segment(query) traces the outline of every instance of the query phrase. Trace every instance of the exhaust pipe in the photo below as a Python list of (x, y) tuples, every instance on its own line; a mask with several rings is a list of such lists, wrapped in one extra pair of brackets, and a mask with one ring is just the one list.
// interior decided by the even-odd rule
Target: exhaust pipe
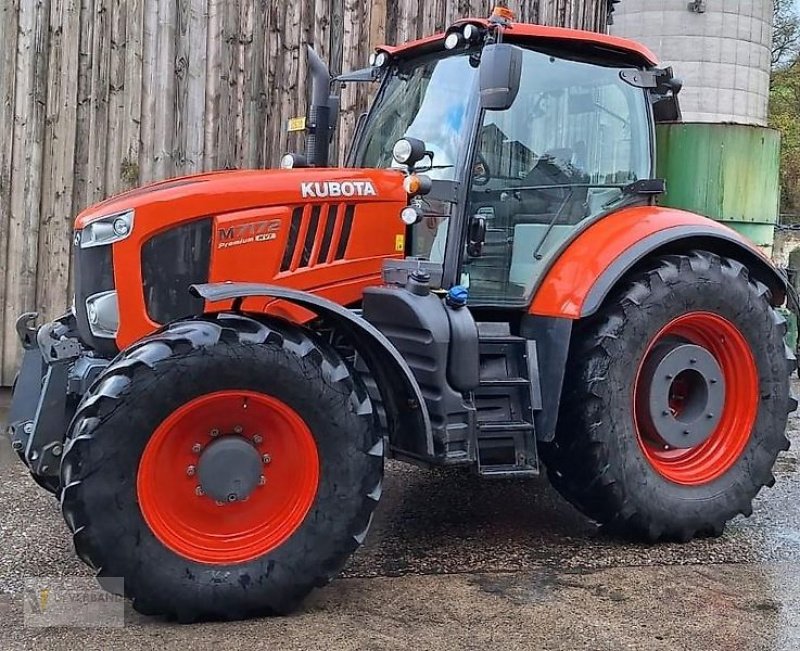
[(330, 90), (331, 76), (327, 66), (311, 46), (307, 46), (308, 63), (310, 71), (312, 86), (311, 101), (309, 111), (309, 130), (306, 140), (306, 155), (309, 165), (317, 167), (328, 167), (329, 150), (331, 138), (332, 101)]

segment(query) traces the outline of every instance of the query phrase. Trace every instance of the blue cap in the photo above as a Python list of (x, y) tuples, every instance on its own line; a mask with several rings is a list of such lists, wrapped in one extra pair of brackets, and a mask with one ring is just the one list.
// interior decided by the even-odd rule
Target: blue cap
[(464, 307), (467, 303), (469, 295), (467, 287), (460, 285), (455, 285), (448, 292), (446, 300), (449, 305), (457, 308)]

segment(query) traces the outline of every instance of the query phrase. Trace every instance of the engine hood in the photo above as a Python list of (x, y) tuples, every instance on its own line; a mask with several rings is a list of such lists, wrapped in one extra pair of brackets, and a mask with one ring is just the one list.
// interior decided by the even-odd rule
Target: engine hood
[(402, 186), (403, 174), (396, 170), (329, 168), (307, 168), (291, 170), (242, 170), (213, 172), (166, 180), (138, 188), (110, 198), (86, 209), (76, 219), (75, 228), (79, 230), (93, 220), (132, 209), (137, 210), (137, 223), (142, 212), (150, 216), (161, 214), (164, 220), (164, 226), (202, 216), (208, 216), (270, 205), (295, 204), (318, 200), (327, 201), (336, 200), (357, 202), (384, 201), (406, 201), (406, 195)]

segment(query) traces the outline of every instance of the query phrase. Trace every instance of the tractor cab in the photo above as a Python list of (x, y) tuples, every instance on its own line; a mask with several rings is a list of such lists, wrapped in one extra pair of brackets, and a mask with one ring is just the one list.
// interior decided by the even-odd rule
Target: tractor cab
[(383, 80), (371, 109), (360, 125), (348, 162), (359, 168), (399, 168), (431, 179), (430, 191), (411, 200), (415, 210), (403, 213), (408, 222), (406, 255), (441, 266), (441, 286), (463, 285), (469, 289), (470, 305), (526, 308), (550, 261), (579, 229), (626, 205), (648, 202), (657, 183), (648, 183), (654, 175), (653, 104), (668, 96), (676, 114), (677, 105), (671, 72), (655, 70), (647, 52), (609, 49), (596, 43), (540, 37), (548, 32), (531, 25), (514, 25), (495, 19), (483, 22), (469, 21), (455, 25), (440, 41), (411, 44), (399, 50), (377, 50), (375, 74)]

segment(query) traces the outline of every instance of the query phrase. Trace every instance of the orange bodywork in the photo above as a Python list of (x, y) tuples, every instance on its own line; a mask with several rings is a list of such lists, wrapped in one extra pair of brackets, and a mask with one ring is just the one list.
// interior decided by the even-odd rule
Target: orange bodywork
[[(642, 65), (657, 65), (658, 59), (650, 49), (640, 43), (627, 39), (589, 31), (513, 22), (503, 28), (504, 40), (511, 42), (520, 41), (533, 44), (538, 41), (543, 44), (558, 42), (584, 43), (598, 46), (624, 54), (639, 60)], [(393, 56), (415, 55), (429, 46), (441, 47), (447, 33), (440, 33), (396, 46), (382, 45), (375, 49), (384, 51)], [(470, 18), (456, 22), (454, 26), (470, 23), (487, 28), (490, 22), (488, 19), (474, 19)]]
[(595, 223), (578, 236), (560, 256), (549, 270), (538, 288), (530, 307), (530, 313), (535, 315), (573, 319), (580, 318), (585, 300), (597, 281), (608, 267), (628, 249), (649, 236), (668, 229), (683, 226), (699, 226), (716, 230), (739, 241), (744, 247), (761, 255), (769, 265), (768, 259), (742, 236), (726, 226), (702, 216), (679, 210), (650, 206), (639, 206), (625, 209), (606, 217)]
[[(409, 199), (402, 185), (404, 177), (398, 170), (317, 169), (240, 171), (219, 172), (165, 181), (121, 195), (85, 210), (76, 220), (76, 229), (82, 229), (92, 220), (134, 208), (136, 225), (128, 238), (113, 244), (114, 276), (122, 316), (116, 343), (121, 349), (160, 327), (147, 316), (143, 291), (141, 252), (146, 241), (165, 230), (202, 218), (214, 218), (209, 282), (237, 281), (278, 284), (318, 294), (345, 306), (359, 301), (365, 287), (379, 283), (383, 260), (403, 256), (405, 227), (398, 215)], [(270, 311), (297, 320), (305, 321), (309, 314), (294, 306), (251, 298), (245, 306), (249, 311)], [(293, 215), (301, 217), (291, 257), (284, 263)], [(327, 253), (320, 254), (327, 219), (336, 219)], [(351, 221), (348, 240), (341, 242), (343, 234), (347, 235), (346, 219)], [(227, 306), (207, 306), (211, 310)], [(315, 232), (307, 232), (316, 223)]]

